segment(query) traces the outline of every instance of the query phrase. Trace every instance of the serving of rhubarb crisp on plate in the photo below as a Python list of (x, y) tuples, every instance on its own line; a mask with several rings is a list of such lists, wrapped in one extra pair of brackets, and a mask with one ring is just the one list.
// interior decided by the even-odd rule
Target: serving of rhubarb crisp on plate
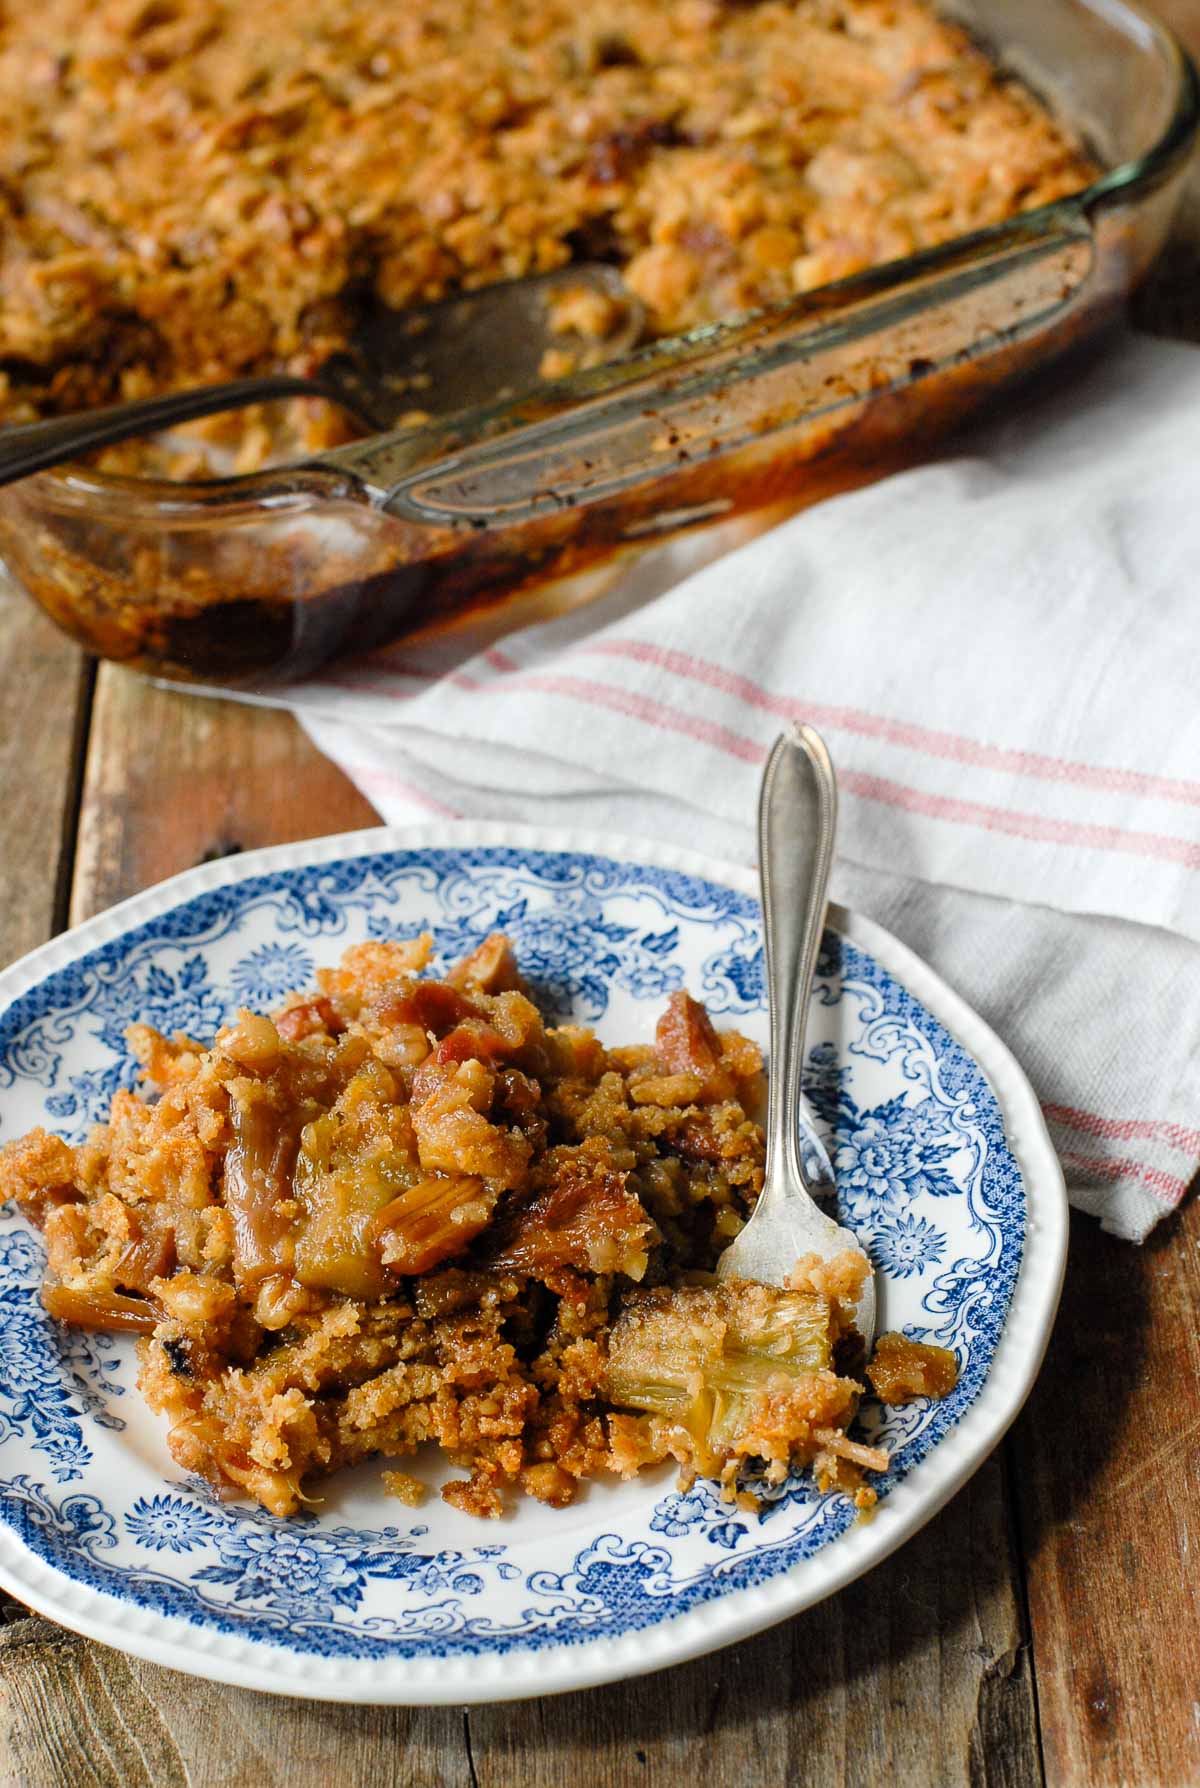
[(864, 1258), (799, 1259), (785, 1288), (714, 1275), (762, 1187), (765, 1008), (759, 912), (748, 874), (621, 841), (449, 827), (285, 847), (202, 867), (61, 938), (0, 978), (0, 1574), (12, 1591), (69, 1625), (176, 1667), (286, 1693), (375, 1701), (489, 1700), (608, 1680), (709, 1650), (821, 1598), (884, 1556), (933, 1512), (995, 1443), (1029, 1387), (1057, 1299), (1065, 1230), (1062, 1186), (1031, 1093), (996, 1039), (919, 963), (876, 926), (833, 911), (813, 994), (806, 1085), (809, 1156), (837, 1214), (864, 1242), (876, 1274), (882, 1333), (869, 1354), (854, 1324)]

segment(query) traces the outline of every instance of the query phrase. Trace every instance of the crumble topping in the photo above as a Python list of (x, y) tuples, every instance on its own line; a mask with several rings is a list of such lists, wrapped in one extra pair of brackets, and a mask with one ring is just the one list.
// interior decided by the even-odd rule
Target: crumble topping
[[(4, 10), (0, 37), (0, 418), (9, 422), (262, 370), (311, 370), (374, 304), (398, 307), (587, 258), (614, 263), (647, 308), (652, 332), (663, 335), (768, 304), (1002, 219), (1085, 186), (1095, 172), (1086, 155), (1028, 91), (998, 71), (961, 31), (915, 0), (606, 0), (582, 14), (572, 0), (443, 0), (435, 7), (384, 0), (264, 0), (252, 9), (221, 0), (48, 0)], [(200, 435), (231, 445), (236, 469), (251, 469), (270, 452), (271, 430), (251, 414), (197, 425)], [(294, 434), (310, 449), (345, 435), (342, 413), (304, 402), (290, 407)], [(602, 337), (610, 325), (601, 304), (566, 304), (564, 326)], [(576, 356), (552, 349), (545, 371), (570, 371)]]
[[(686, 991), (672, 994), (651, 1043), (609, 1049), (582, 1026), (547, 1027), (522, 983), (507, 939), (494, 934), (442, 980), (426, 975), (431, 938), (361, 943), (270, 1017), (244, 1010), (209, 1045), (135, 1024), (127, 1035), (156, 1098), (118, 1090), (109, 1117), (76, 1149), (38, 1129), (0, 1150), (0, 1197), (16, 1199), (46, 1235), (45, 1308), (66, 1322), (139, 1334), (139, 1388), (168, 1424), (171, 1456), (223, 1495), (249, 1494), (278, 1516), (294, 1513), (320, 1476), (374, 1455), (403, 1460), (431, 1441), (464, 1470), (441, 1494), (472, 1515), (497, 1516), (514, 1490), (557, 1508), (570, 1504), (582, 1479), (673, 1460), (744, 1501), (749, 1467), (777, 1482), (798, 1466), (867, 1507), (875, 1497), (862, 1472), (886, 1468), (886, 1454), (847, 1435), (863, 1389), (854, 1314), (867, 1265), (861, 1253), (800, 1260), (787, 1288), (714, 1277), (718, 1256), (752, 1210), (763, 1180), (762, 1055), (744, 1035), (719, 1031)], [(383, 1481), (404, 1502), (420, 1500), (420, 1479), (395, 1469)], [(904, 1344), (903, 1395), (914, 1394), (913, 1361), (940, 1352)], [(954, 1381), (944, 1373), (924, 1388), (943, 1395)]]

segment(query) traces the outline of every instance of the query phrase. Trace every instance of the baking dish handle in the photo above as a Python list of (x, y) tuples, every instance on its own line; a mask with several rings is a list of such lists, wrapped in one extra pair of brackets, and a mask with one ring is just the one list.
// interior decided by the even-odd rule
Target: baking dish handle
[(390, 515), (437, 528), (502, 529), (626, 495), (668, 476), (784, 431), (846, 420), (889, 392), (978, 360), (1042, 330), (1091, 296), (1096, 255), (1091, 223), (1082, 209), (1065, 213), (1062, 204), (908, 262), (903, 280), (886, 267), (774, 312), (701, 334), (667, 351), (651, 349), (599, 374), (610, 386), (545, 418), (446, 453), (447, 442), (471, 434), (470, 419), (338, 450), (324, 458), (360, 482), (372, 503)]

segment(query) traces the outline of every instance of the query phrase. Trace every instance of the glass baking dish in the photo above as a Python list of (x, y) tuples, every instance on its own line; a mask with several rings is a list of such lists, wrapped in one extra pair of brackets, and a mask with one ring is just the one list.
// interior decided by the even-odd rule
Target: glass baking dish
[(823, 288), (772, 310), (697, 331), (487, 410), (341, 448), (310, 464), (198, 484), (123, 478), (70, 468), (0, 490), (0, 551), (13, 577), (60, 625), (94, 652), (161, 676), (257, 688), (308, 673), (338, 653), (449, 625), (470, 610), (693, 528), (770, 504), (807, 502), (900, 463), (1003, 386), (1103, 327), (1162, 246), (1197, 128), (1197, 83), (1190, 62), (1170, 33), (1125, 0), (963, 0), (945, 8), (1082, 135), (1105, 171), (1088, 189), (1004, 224)]

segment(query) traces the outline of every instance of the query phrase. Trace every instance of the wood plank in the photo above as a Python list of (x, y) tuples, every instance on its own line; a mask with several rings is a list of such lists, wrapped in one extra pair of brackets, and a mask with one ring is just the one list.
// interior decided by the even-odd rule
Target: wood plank
[(154, 686), (112, 665), (101, 665), (97, 681), (70, 910), (73, 923), (184, 868), (233, 852), (377, 824), (378, 816), (347, 778), (309, 744), (289, 713), (194, 696)]
[(0, 966), (51, 937), (59, 920), (60, 885), (68, 871), (72, 844), (78, 763), (90, 688), (90, 671), (81, 652), (18, 592), (0, 570), (0, 786), (3, 792), (8, 843), (0, 856)]
[(1200, 1205), (1194, 1197), (1186, 1210), (1163, 1225), (1140, 1250), (1105, 1235), (1085, 1218), (1075, 1218), (1064, 1300), (1045, 1367), (1014, 1436), (1047, 1779), (1070, 1788), (1180, 1788), (1200, 1781), (1200, 1587), (1189, 1549), (1200, 1540), (1200, 1334)]
[(379, 1783), (400, 1788), (472, 1788), (462, 1714), (457, 1710), (366, 1709), (276, 1698), (183, 1677), (37, 1621), (0, 1631), (0, 1777), (7, 1788), (313, 1788)]

